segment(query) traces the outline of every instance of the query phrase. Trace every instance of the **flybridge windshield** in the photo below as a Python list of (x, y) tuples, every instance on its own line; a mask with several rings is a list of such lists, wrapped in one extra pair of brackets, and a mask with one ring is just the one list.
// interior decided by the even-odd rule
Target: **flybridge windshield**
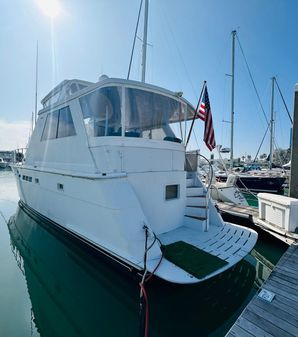
[[(129, 137), (140, 137), (154, 139), (163, 139), (176, 136), (169, 124), (180, 122), (193, 118), (193, 110), (185, 104), (173, 98), (154, 92), (133, 88), (111, 87), (106, 87), (100, 89), (80, 98), (84, 121), (88, 135), (92, 137), (107, 136), (121, 136), (122, 134)], [(124, 113), (123, 126), (121, 123), (121, 113)]]

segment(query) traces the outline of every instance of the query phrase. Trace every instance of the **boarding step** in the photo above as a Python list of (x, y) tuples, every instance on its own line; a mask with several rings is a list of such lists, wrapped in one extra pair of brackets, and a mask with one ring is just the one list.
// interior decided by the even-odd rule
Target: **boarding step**
[(187, 187), (186, 191), (186, 195), (187, 197), (192, 196), (200, 196), (204, 194), (204, 192), (203, 187)]
[(195, 186), (194, 182), (194, 178), (187, 178), (186, 181), (186, 186), (189, 187), (195, 187), (194, 184)]
[(203, 196), (197, 196), (187, 197), (186, 204), (188, 206), (205, 206), (206, 204), (206, 196), (202, 195)]
[(199, 228), (201, 227), (203, 231), (206, 225), (206, 217), (201, 217), (185, 215), (184, 218), (184, 224), (189, 227), (192, 228)]
[(206, 207), (204, 206), (190, 206), (192, 207), (187, 206), (185, 210), (185, 215), (188, 216), (192, 216), (202, 218), (206, 217)]
[(187, 172), (186, 176), (188, 180), (189, 177), (190, 178), (194, 178), (196, 174), (195, 170), (194, 172)]
[(200, 179), (198, 177), (196, 172), (189, 172), (187, 173), (186, 186), (188, 187), (192, 187), (190, 186), (197, 187), (202, 187), (204, 186)]

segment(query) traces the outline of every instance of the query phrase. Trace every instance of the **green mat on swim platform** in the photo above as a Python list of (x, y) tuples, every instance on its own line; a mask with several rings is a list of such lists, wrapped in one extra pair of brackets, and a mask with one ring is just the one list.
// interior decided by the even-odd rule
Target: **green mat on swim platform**
[(164, 253), (164, 257), (169, 261), (178, 266), (192, 275), (199, 279), (204, 277), (211, 273), (212, 273), (229, 263), (217, 257), (198, 248), (183, 241), (178, 241), (161, 247)]

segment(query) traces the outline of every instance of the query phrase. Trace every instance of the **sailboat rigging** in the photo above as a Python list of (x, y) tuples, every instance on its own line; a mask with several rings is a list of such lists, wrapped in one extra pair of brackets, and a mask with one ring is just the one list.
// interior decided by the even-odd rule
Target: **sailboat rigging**
[[(272, 78), (271, 114), (270, 122), (267, 118), (262, 105), (250, 70), (237, 34), (236, 30), (232, 30), (232, 51), (231, 94), (231, 138), (230, 161), (230, 178), (225, 175), (216, 174), (218, 181), (225, 181), (228, 177), (228, 185), (236, 184), (239, 188), (256, 192), (268, 192), (277, 193), (282, 192), (284, 183), (287, 178), (276, 172), (264, 171), (258, 171), (246, 169), (243, 172), (239, 173), (232, 172), (234, 164), (234, 97), (235, 75), (235, 39), (237, 38), (242, 53), (245, 59), (245, 62), (256, 93), (258, 98), (268, 126), (266, 132), (270, 129), (270, 155), (269, 170), (273, 169), (272, 168), (274, 133), (274, 85), (276, 81), (275, 77)], [(263, 139), (264, 141), (265, 135)]]

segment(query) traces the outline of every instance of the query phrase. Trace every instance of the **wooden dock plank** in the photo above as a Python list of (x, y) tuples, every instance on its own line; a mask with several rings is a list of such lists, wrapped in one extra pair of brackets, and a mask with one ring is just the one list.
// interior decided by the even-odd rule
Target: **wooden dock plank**
[(262, 336), (267, 337), (271, 336), (298, 337), (298, 248), (297, 243), (289, 247), (277, 264), (269, 277), (263, 285), (262, 288), (272, 292), (276, 295), (270, 303), (260, 298), (256, 294), (237, 320), (234, 325), (229, 331), (227, 336), (245, 336), (243, 330), (247, 333), (257, 337)]
[[(261, 329), (266, 332), (274, 336), (291, 337), (296, 337), (296, 331), (294, 335), (288, 332), (288, 331), (281, 328), (277, 325), (277, 320), (276, 322), (277, 317), (273, 315), (266, 315), (266, 319), (264, 316), (265, 313), (264, 310), (257, 308), (254, 306), (249, 306), (249, 308), (247, 308), (243, 314), (243, 317), (252, 322)], [(280, 322), (282, 320), (279, 320), (279, 324)], [(257, 334), (256, 336), (261, 336)], [(269, 318), (270, 320), (267, 319)]]
[[(291, 326), (294, 326), (296, 332), (298, 328), (298, 318), (296, 314), (293, 315), (288, 312), (286, 308), (280, 306), (274, 305), (270, 303), (270, 305), (262, 299), (256, 298), (254, 302), (251, 304), (250, 309), (255, 307), (256, 306), (262, 310), (266, 311), (265, 318), (269, 320), (268, 317), (269, 315), (274, 321), (274, 323), (279, 323), (276, 321), (276, 317), (275, 314), (277, 309), (278, 311), (278, 320), (282, 320), (282, 326), (278, 324), (279, 327), (283, 328), (283, 324), (284, 322), (288, 322)], [(285, 326), (285, 330), (287, 330), (286, 328)]]
[(282, 279), (274, 278), (273, 280), (273, 278), (266, 284), (270, 284), (272, 286), (278, 287), (282, 287), (283, 289), (288, 291), (291, 292), (291, 296), (295, 296), (297, 301), (298, 301), (298, 291), (297, 287), (295, 283), (286, 281)]
[[(297, 315), (297, 302), (290, 300), (281, 296), (278, 296), (272, 303), (271, 301), (271, 305), (277, 309), (281, 308), (280, 309), (287, 312), (291, 315), (295, 317), (297, 317), (294, 315)], [(258, 301), (262, 301), (263, 303), (263, 300), (258, 298), (255, 299), (256, 303)]]
[[(241, 327), (242, 326), (235, 325), (233, 331), (231, 331), (225, 336), (230, 337), (235, 337), (239, 336), (244, 337), (254, 337), (254, 335), (250, 333)], [(271, 336), (270, 334), (269, 336)]]
[[(281, 264), (284, 268), (286, 266), (287, 268), (296, 270), (296, 261), (295, 261), (291, 258), (287, 258), (289, 259), (283, 260), (282, 259)], [(292, 258), (292, 255), (291, 256)]]
[(288, 290), (283, 290), (283, 288), (278, 288), (274, 286), (272, 286), (268, 283), (266, 283), (266, 286), (262, 288), (264, 288), (276, 294), (276, 295), (280, 295), (284, 297), (295, 301), (297, 304), (298, 306), (297, 297), (297, 296), (292, 295), (291, 292), (286, 291)]
[(290, 282), (294, 284), (297, 284), (298, 282), (298, 273), (297, 275), (292, 273), (290, 275), (285, 273), (280, 272), (278, 269), (274, 269), (271, 274), (271, 277), (274, 281), (275, 279), (284, 280)]
[(274, 269), (275, 270), (278, 272), (279, 272), (287, 276), (297, 282), (297, 271), (293, 270), (289, 270), (289, 268), (282, 266), (277, 265)]
[[(250, 333), (254, 336), (273, 337), (275, 336), (263, 330), (262, 327), (261, 327), (253, 322), (252, 323), (253, 319), (251, 320), (248, 319), (242, 316), (237, 320), (236, 325), (241, 327), (245, 330)], [(238, 337), (242, 335), (236, 335)], [(231, 332), (234, 330), (232, 329), (230, 332)]]
[[(287, 257), (291, 258), (293, 257), (294, 258), (298, 258), (298, 251), (297, 251), (294, 249), (291, 249), (287, 250), (285, 254), (282, 256), (285, 258), (289, 258)], [(292, 246), (289, 247), (292, 248)]]

